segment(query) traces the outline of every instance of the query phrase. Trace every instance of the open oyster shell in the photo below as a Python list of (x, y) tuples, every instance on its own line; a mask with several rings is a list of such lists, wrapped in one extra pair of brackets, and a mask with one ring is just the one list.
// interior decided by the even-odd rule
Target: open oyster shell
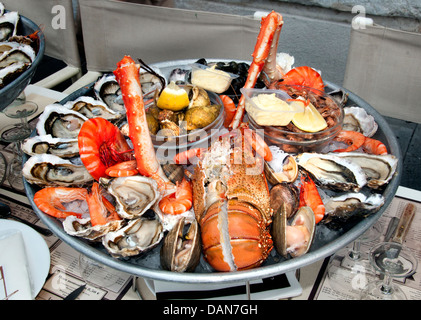
[(343, 108), (344, 111), (343, 130), (347, 130), (359, 132), (363, 134), (368, 137), (372, 137), (376, 132), (378, 128), (378, 124), (375, 121), (373, 115), (368, 115), (364, 108), (351, 106)]
[(49, 134), (55, 138), (70, 138), (77, 139), (80, 130), (83, 124), (88, 118), (78, 112), (69, 109), (59, 104), (52, 104), (45, 107), (44, 112), (40, 116), (36, 128), (38, 135), (42, 136)]
[(106, 234), (110, 232), (115, 231), (121, 228), (125, 224), (125, 220), (117, 220), (111, 221), (104, 225), (100, 225), (92, 226), (89, 218), (78, 218), (74, 216), (68, 216), (63, 222), (63, 227), (66, 232), (70, 235), (94, 241), (98, 241)]
[(158, 188), (157, 182), (151, 178), (138, 175), (137, 176), (123, 177), (109, 179), (105, 178), (100, 178), (100, 184), (115, 198), (116, 204), (116, 210), (120, 217), (128, 219), (133, 219), (141, 216), (156, 203), (160, 196)]
[(344, 158), (339, 157), (334, 154), (303, 153), (296, 156), (296, 159), (299, 166), (311, 174), (318, 184), (336, 191), (347, 191), (352, 190), (358, 192), (367, 182), (366, 175), (360, 166)]
[(30, 157), (24, 164), (22, 172), (23, 176), (29, 183), (44, 186), (82, 186), (90, 183), (94, 180), (83, 164), (80, 165), (54, 155), (46, 154), (38, 154)]
[(58, 156), (62, 158), (71, 158), (79, 155), (78, 140), (76, 139), (54, 138), (50, 135), (45, 135), (43, 136), (36, 136), (26, 139), (22, 145), (22, 149), (25, 153), (29, 155), (42, 154), (52, 154)]
[[(163, 238), (164, 234), (162, 225), (157, 215), (153, 214), (152, 216), (144, 215), (138, 218), (129, 221), (127, 225), (117, 231), (108, 233), (101, 239), (104, 246), (111, 255), (115, 257), (128, 257), (137, 255), (149, 250), (156, 246)], [(154, 211), (148, 211), (152, 213)]]
[(94, 91), (95, 95), (98, 99), (102, 101), (111, 109), (119, 113), (124, 115), (126, 112), (123, 101), (120, 87), (114, 75), (112, 74), (104, 74), (94, 85)]

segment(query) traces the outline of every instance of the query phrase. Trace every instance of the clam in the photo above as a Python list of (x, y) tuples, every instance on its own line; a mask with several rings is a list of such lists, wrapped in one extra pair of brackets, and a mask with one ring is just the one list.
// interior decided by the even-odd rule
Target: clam
[(193, 221), (187, 229), (184, 216), (169, 232), (165, 238), (160, 254), (161, 264), (164, 269), (177, 272), (194, 271), (198, 264), (199, 264), (201, 252), (199, 227), (196, 220)]
[(162, 223), (160, 221), (158, 217), (152, 210), (148, 210), (148, 214), (145, 214), (138, 218), (129, 221), (127, 225), (120, 229), (114, 232), (108, 232), (102, 239), (102, 243), (110, 254), (115, 257), (128, 257), (137, 255), (145, 252), (155, 247), (162, 239), (164, 235)]
[(272, 185), (275, 185), (284, 182), (294, 182), (297, 178), (299, 172), (297, 163), (294, 157), (289, 154), (284, 152), (276, 146), (270, 146), (273, 155), (273, 159), (269, 162), (265, 162), (264, 168), (267, 179)]
[(272, 236), (275, 248), (279, 254), (285, 257), (289, 254), (293, 257), (297, 257), (307, 253), (313, 241), (315, 232), (315, 219), (314, 214), (311, 208), (306, 206), (300, 208), (290, 223), (287, 222), (286, 206), (282, 205), (276, 213), (274, 214), (272, 226)]
[(160, 195), (158, 188), (157, 182), (151, 178), (138, 175), (136, 176), (122, 177), (109, 179), (102, 177), (100, 179), (100, 184), (115, 198), (116, 204), (116, 210), (120, 217), (128, 219), (133, 219), (141, 216), (156, 203)]
[(286, 215), (287, 218), (291, 218), (295, 214), (298, 209), (299, 205), (299, 190), (295, 185), (284, 182), (278, 184), (271, 188), (270, 193), (270, 205), (274, 212), (278, 211), (281, 205), (285, 205)]

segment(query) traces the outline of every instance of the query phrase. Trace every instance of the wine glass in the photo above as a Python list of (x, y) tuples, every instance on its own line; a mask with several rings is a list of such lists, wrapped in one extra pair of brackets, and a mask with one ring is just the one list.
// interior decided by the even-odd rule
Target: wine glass
[(408, 250), (403, 248), (402, 244), (391, 242), (382, 242), (372, 248), (369, 253), (369, 259), (371, 264), (377, 272), (383, 275), (383, 279), (370, 282), (362, 293), (361, 298), (364, 300), (406, 300), (407, 298), (405, 294), (400, 287), (392, 282), (392, 278), (399, 278), (411, 276), (416, 271), (418, 262), (412, 253)]
[(9, 164), (8, 169), (7, 178), (11, 187), (17, 190), (24, 190), (22, 176), (22, 158), (23, 154), (21, 148), (21, 144), (23, 140), (30, 136), (32, 129), (31, 129), (27, 118), (38, 110), (38, 106), (36, 103), (26, 100), (25, 94), (22, 92), (20, 96), (11, 104), (1, 111), (8, 117), (14, 119), (20, 119), (20, 123), (9, 125), (5, 127), (1, 130), (1, 139), (6, 142), (13, 144), (14, 157)]
[(367, 284), (374, 275), (374, 271), (369, 261), (367, 252), (361, 250), (361, 244), (371, 242), (376, 240), (381, 236), (383, 228), (381, 223), (378, 221), (373, 225), (367, 231), (354, 241), (351, 246), (348, 246), (340, 250), (331, 257), (327, 270), (327, 275), (331, 288), (344, 294), (351, 293), (359, 293)]

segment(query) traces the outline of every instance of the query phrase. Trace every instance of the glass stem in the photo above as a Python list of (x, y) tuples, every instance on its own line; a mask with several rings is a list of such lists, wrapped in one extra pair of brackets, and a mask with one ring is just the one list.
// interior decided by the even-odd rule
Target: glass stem
[(361, 256), (360, 251), (361, 242), (359, 240), (355, 240), (353, 243), (353, 246), (350, 252), (349, 253), (350, 258), (353, 260), (358, 260), (360, 257)]
[(389, 272), (386, 272), (384, 275), (383, 284), (382, 282), (381, 288), (381, 292), (385, 294), (390, 294), (392, 290), (391, 285), (392, 277), (391, 277)]

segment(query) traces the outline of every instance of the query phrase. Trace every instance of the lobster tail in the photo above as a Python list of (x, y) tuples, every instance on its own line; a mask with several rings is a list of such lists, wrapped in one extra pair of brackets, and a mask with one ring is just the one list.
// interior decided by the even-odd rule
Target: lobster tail
[(219, 271), (230, 271), (247, 269), (259, 266), (268, 256), (272, 248), (272, 240), (264, 218), (259, 210), (250, 204), (236, 200), (220, 200), (211, 205), (206, 212), (200, 222), (202, 231), (202, 240), (204, 256), (207, 262), (215, 269)]

